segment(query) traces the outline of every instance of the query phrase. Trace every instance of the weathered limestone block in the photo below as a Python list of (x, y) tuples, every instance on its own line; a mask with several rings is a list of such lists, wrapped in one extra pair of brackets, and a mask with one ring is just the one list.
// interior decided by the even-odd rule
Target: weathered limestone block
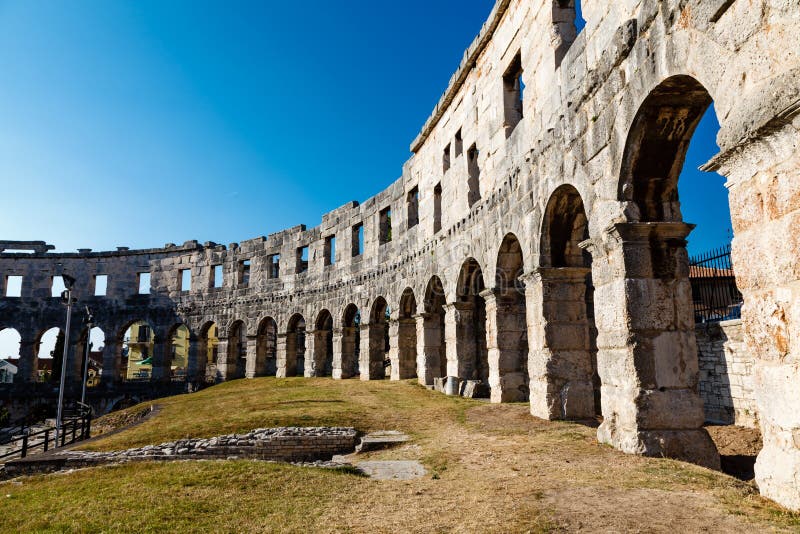
[(384, 324), (361, 324), (361, 336), (360, 359), (359, 366), (361, 370), (360, 376), (361, 380), (376, 380), (385, 378), (384, 361), (385, 350), (384, 329)]
[(436, 318), (430, 314), (422, 313), (415, 316), (416, 324), (417, 352), (417, 374), (420, 384), (427, 385), (434, 385), (434, 379), (443, 376), (441, 372), (442, 347), (441, 346), (441, 333), (439, 324)]
[(527, 362), (527, 333), (525, 305), (513, 297), (499, 296), (495, 290), (488, 290), (481, 293), (486, 303), (486, 332), (489, 369), (489, 384), (491, 388), (491, 402), (516, 402), (528, 400), (529, 392)]
[(527, 304), (529, 310), (529, 362), (531, 414), (546, 419), (585, 419), (595, 416), (594, 397), (593, 368), (590, 350), (591, 346), (585, 299), (587, 268), (565, 268), (541, 268), (525, 279)]
[(292, 334), (278, 333), (276, 341), (276, 376), (279, 378), (295, 376), (296, 372), (296, 336)]
[(258, 376), (258, 371), (263, 365), (263, 356), (259, 355), (258, 348), (258, 336), (248, 335), (246, 338), (246, 359), (245, 378), (253, 378)]
[[(602, 382), (601, 395), (603, 422), (598, 430), (598, 439), (627, 452), (657, 456), (664, 455), (686, 460), (719, 469), (719, 456), (708, 434), (702, 427), (704, 421), (703, 406), (697, 390), (697, 360), (693, 328), (689, 329), (683, 319), (691, 302), (675, 292), (663, 290), (659, 285), (674, 285), (674, 281), (682, 282), (686, 275), (678, 264), (681, 255), (672, 248), (686, 247), (683, 239), (691, 227), (670, 223), (634, 223), (614, 226), (609, 233), (611, 247), (634, 253), (619, 255), (612, 261), (624, 260), (625, 283), (621, 284), (612, 282), (596, 286), (594, 302), (600, 319), (612, 309), (622, 310), (631, 327), (626, 336), (598, 335), (597, 367)], [(649, 301), (651, 295), (659, 299), (669, 298), (676, 312), (668, 314), (672, 321), (647, 313), (640, 303)], [(593, 258), (605, 254), (594, 243), (588, 246)], [(595, 262), (593, 271), (602, 269), (603, 263)], [(598, 319), (598, 330), (602, 332), (603, 320)], [(635, 313), (646, 315), (634, 320)], [(597, 280), (609, 280), (601, 274)]]

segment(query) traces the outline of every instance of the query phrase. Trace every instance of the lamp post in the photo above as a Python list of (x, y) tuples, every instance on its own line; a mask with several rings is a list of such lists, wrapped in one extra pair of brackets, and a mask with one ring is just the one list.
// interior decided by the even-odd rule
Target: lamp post
[(55, 445), (58, 446), (62, 423), (63, 407), (63, 401), (65, 385), (65, 378), (67, 366), (72, 304), (77, 300), (72, 297), (72, 288), (76, 280), (68, 275), (61, 275), (66, 288), (61, 294), (61, 302), (67, 306), (67, 311), (63, 351), (62, 358), (62, 367), (60, 381), (55, 438)]
[(86, 306), (86, 318), (87, 336), (85, 344), (85, 354), (83, 374), (83, 381), (81, 399), (81, 404), (85, 405), (85, 401), (88, 377), (88, 373), (89, 357), (91, 345), (90, 341), (91, 335), (91, 331), (93, 327), (93, 316), (88, 306)]

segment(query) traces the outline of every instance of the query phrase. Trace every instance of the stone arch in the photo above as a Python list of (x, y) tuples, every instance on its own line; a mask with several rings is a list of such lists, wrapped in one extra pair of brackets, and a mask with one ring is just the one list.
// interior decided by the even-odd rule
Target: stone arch
[(245, 376), (247, 364), (247, 341), (246, 324), (241, 320), (235, 320), (229, 326), (226, 339), (220, 341), (220, 347), (217, 372), (218, 376), (221, 380), (228, 380), (244, 378)]
[(605, 271), (595, 276), (595, 304), (598, 310), (596, 319), (599, 332), (598, 371), (602, 381), (603, 422), (598, 430), (598, 439), (626, 452), (678, 458), (719, 469), (719, 454), (703, 426), (703, 404), (698, 392), (699, 374), (686, 240), (693, 226), (682, 222), (677, 185), (692, 134), (712, 100), (706, 89), (694, 78), (682, 74), (666, 78), (650, 92), (637, 111), (628, 133), (621, 163), (617, 198), (624, 203), (626, 220), (611, 225), (602, 248), (598, 239), (590, 240), (588, 247), (593, 256), (603, 258)]
[(584, 250), (588, 237), (588, 221), (581, 196), (572, 185), (562, 185), (553, 192), (546, 206), (541, 228), (540, 266), (527, 280), (527, 292), (531, 308), (529, 373), (531, 414), (546, 419), (590, 419), (600, 414), (600, 382), (597, 373), (597, 331), (594, 321), (593, 289), (590, 254)]
[(288, 319), (286, 330), (283, 336), (283, 340), (279, 335), (277, 370), (277, 376), (281, 377), (294, 376), (303, 376), (305, 371), (306, 326), (306, 322), (302, 314), (296, 313)]
[(417, 358), (417, 335), (416, 324), (417, 304), (413, 289), (407, 286), (401, 294), (398, 309), (397, 319), (390, 321), (389, 329), (390, 345), (389, 356), (391, 363), (391, 379), (396, 380), (416, 378), (417, 374), (416, 364)]
[(526, 301), (522, 279), (524, 271), (524, 259), (520, 242), (515, 234), (509, 233), (502, 239), (495, 265), (495, 287), (482, 293), (486, 301), (487, 328), (487, 341), (490, 371), (489, 379), (492, 402), (508, 402), (527, 401), (529, 397), (528, 352)]
[(217, 379), (217, 366), (219, 358), (219, 330), (217, 324), (213, 321), (207, 321), (200, 329), (198, 356), (198, 378), (207, 383), (214, 383)]
[[(49, 369), (51, 381), (58, 382), (62, 372), (63, 351), (66, 336), (63, 328), (54, 325), (47, 327), (43, 327), (36, 331), (33, 342), (27, 352), (24, 336), (20, 343), (20, 358), (19, 362), (23, 369), (18, 371), (18, 380), (23, 381), (33, 381), (39, 369)], [(67, 378), (70, 377), (69, 359), (71, 359), (68, 348)], [(29, 371), (24, 370), (24, 359), (28, 359)]]
[[(277, 371), (277, 365), (276, 361), (277, 353), (277, 342), (278, 328), (277, 323), (274, 318), (267, 316), (259, 324), (257, 332), (257, 340), (255, 369), (253, 371), (253, 376), (275, 376)], [(248, 376), (250, 376), (250, 371), (248, 368)]]
[(360, 367), (362, 380), (369, 380), (384, 379), (386, 374), (386, 362), (389, 349), (389, 324), (390, 308), (385, 298), (379, 295), (373, 302), (370, 311), (368, 324), (361, 324), (362, 335), (361, 340)]
[(361, 315), (358, 307), (353, 302), (345, 307), (341, 317), (341, 328), (334, 330), (334, 354), (332, 376), (336, 379), (344, 379), (359, 375), (360, 336)]
[(447, 366), (445, 332), (445, 307), (446, 301), (444, 285), (438, 275), (432, 275), (425, 288), (422, 313), (418, 316), (417, 329), (417, 338), (418, 378), (420, 383), (426, 385), (434, 385), (434, 379), (444, 379), (447, 375)]
[[(0, 347), (8, 347), (8, 352), (4, 352), (0, 354), (0, 359), (4, 360), (11, 365), (0, 368), (0, 384), (13, 382), (26, 382), (35, 380), (35, 376), (36, 362), (33, 347), (30, 347), (27, 354), (23, 354), (22, 335), (20, 331), (13, 327), (0, 325)], [(12, 348), (16, 345), (16, 349)]]
[(682, 222), (678, 194), (678, 182), (688, 147), (695, 130), (707, 108), (711, 105), (712, 99), (705, 87), (693, 77), (685, 75), (677, 75), (668, 78), (652, 90), (642, 103), (629, 129), (622, 161), (618, 191), (619, 199), (627, 204), (628, 222)]
[(163, 375), (171, 381), (186, 381), (188, 376), (190, 358), (195, 357), (190, 354), (191, 348), (192, 333), (188, 326), (183, 323), (177, 323), (171, 327), (166, 338), (167, 348), (165, 360), (165, 371)]
[(89, 364), (86, 368), (86, 383), (88, 388), (92, 388), (98, 386), (101, 380), (101, 373), (106, 360), (105, 354), (106, 334), (102, 327), (94, 324), (91, 329), (83, 328), (75, 345), (75, 351), (73, 361), (74, 370), (73, 371), (79, 382), (83, 381), (86, 358), (87, 340), (89, 344)]
[(468, 382), (472, 382), (469, 388), (469, 396), (485, 396), (488, 391), (489, 374), (488, 353), (486, 339), (486, 303), (484, 298), (485, 286), (483, 271), (478, 261), (470, 257), (462, 263), (456, 285), (456, 297), (455, 302), (446, 306), (447, 311), (446, 330), (448, 370), (448, 377), (456, 377), (457, 381), (449, 378), (445, 388), (448, 394), (461, 394)]
[(331, 376), (333, 368), (333, 318), (331, 314), (327, 309), (323, 309), (317, 316), (313, 336), (309, 338), (313, 344), (311, 352), (313, 359), (305, 372), (310, 376)]
[(155, 353), (157, 348), (161, 348), (157, 342), (155, 332), (149, 321), (139, 319), (129, 321), (120, 331), (119, 337), (121, 341), (121, 356), (119, 363), (122, 372), (121, 379), (126, 382), (137, 382), (150, 381), (153, 377), (153, 363), (158, 357)]

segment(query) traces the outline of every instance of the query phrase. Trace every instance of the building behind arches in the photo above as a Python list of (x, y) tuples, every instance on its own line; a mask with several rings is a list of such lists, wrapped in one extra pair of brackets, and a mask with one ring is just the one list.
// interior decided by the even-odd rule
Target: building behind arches
[[(79, 306), (89, 305), (107, 332), (117, 332), (138, 319), (153, 327), (150, 383), (170, 381), (170, 328), (179, 323), (188, 328), (186, 382), (203, 381), (210, 367), (217, 381), (266, 374), (274, 346), (260, 326), (266, 316), (274, 321), (275, 375), (332, 374), (334, 378), (384, 379), (387, 353), (391, 379), (413, 379), (451, 394), (464, 394), (463, 380), (487, 382), (492, 402), (527, 401), (538, 418), (575, 418), (602, 413), (597, 439), (627, 453), (674, 457), (718, 468), (720, 458), (704, 427), (703, 387), (718, 379), (700, 367), (686, 248), (694, 226), (683, 217), (676, 187), (690, 139), (703, 111), (713, 102), (720, 122), (719, 151), (704, 168), (726, 176), (733, 227), (732, 255), (738, 288), (743, 296), (741, 349), (751, 360), (750, 387), (765, 445), (756, 464), (756, 481), (763, 494), (792, 509), (800, 509), (800, 364), (800, 224), (799, 153), (800, 35), (791, 23), (800, 13), (797, 3), (734, 2), (685, 0), (627, 2), (595, 1), (581, 5), (585, 26), (577, 32), (575, 1), (499, 0), (412, 145), (399, 179), (364, 202), (352, 201), (323, 215), (317, 227), (298, 226), (229, 245), (194, 241), (153, 249), (53, 254), (44, 242), (0, 242), (0, 328), (15, 328), (21, 335), (17, 383), (28, 384), (36, 377), (36, 334), (43, 325), (63, 325), (63, 308), (52, 292), (63, 273), (75, 278)], [(107, 336), (100, 387), (112, 390), (123, 382), (121, 336)], [(458, 281), (466, 261), (468, 274), (480, 269), (483, 285), (465, 289)], [(416, 298), (416, 306), (407, 306), (407, 288)], [(208, 334), (208, 324), (217, 325), (215, 343)], [(416, 357), (416, 373), (408, 368), (409, 357)], [(216, 343), (217, 362), (207, 361)]]

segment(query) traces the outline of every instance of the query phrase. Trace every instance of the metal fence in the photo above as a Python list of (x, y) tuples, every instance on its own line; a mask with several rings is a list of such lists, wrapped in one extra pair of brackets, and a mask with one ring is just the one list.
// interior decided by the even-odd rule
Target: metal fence
[(741, 318), (742, 295), (736, 285), (735, 274), (731, 259), (731, 245), (727, 245), (690, 258), (689, 275), (693, 297), (695, 319), (697, 323), (715, 322)]
[(89, 438), (91, 434), (91, 416), (92, 412), (90, 406), (78, 404), (74, 409), (65, 413), (59, 432), (59, 439), (56, 438), (56, 428), (48, 427), (35, 432), (31, 427), (22, 427), (16, 434), (12, 436), (4, 452), (0, 452), (0, 462), (19, 457), (24, 458), (29, 454), (35, 452), (45, 452), (51, 449), (65, 446)]

